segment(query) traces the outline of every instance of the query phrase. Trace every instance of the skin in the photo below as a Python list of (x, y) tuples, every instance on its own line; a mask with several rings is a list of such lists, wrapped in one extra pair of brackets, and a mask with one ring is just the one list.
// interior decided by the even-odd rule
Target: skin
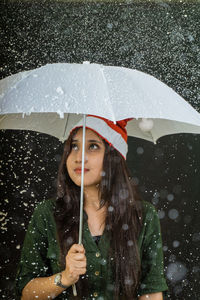
[[(86, 193), (91, 192), (98, 191), (98, 185), (100, 182), (105, 149), (105, 146), (101, 138), (95, 133), (92, 130), (86, 129), (85, 150), (85, 161), (84, 184), (84, 189)], [(72, 149), (70, 154), (68, 157), (66, 164), (69, 175), (72, 180), (76, 185), (81, 186), (81, 173), (80, 171), (82, 163), (82, 129), (80, 129), (74, 137), (72, 143)], [(98, 202), (98, 199), (95, 200)]]
[[(105, 146), (101, 138), (95, 133), (92, 130), (86, 129), (85, 160), (84, 185), (84, 209), (87, 213), (88, 217), (88, 225), (92, 235), (99, 235), (103, 233), (105, 222), (107, 207), (104, 207), (99, 210), (99, 204), (100, 200), (99, 198), (98, 187), (101, 180), (103, 161), (105, 150)], [(66, 256), (66, 267), (62, 274), (62, 285), (70, 286), (78, 281), (80, 276), (86, 273), (87, 262), (85, 252), (83, 245), (73, 244), (68, 252)], [(40, 300), (53, 299), (65, 290), (65, 289), (55, 286), (54, 281), (56, 274), (49, 277), (42, 277), (33, 279), (24, 287), (21, 300), (25, 300), (40, 299)], [(73, 140), (72, 146), (72, 150), (66, 162), (67, 169), (70, 177), (76, 185), (81, 186), (81, 177), (82, 149), (82, 129), (79, 129)], [(155, 294), (144, 295), (138, 298), (138, 300), (163, 300), (162, 293), (153, 293)]]

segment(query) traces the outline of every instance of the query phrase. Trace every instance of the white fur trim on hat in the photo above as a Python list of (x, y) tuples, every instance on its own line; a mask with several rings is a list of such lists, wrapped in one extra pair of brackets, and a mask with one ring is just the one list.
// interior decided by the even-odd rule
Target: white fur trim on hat
[[(118, 151), (119, 151), (122, 156), (126, 159), (126, 155), (128, 151), (128, 146), (126, 142), (122, 137), (120, 133), (119, 133), (113, 129), (103, 120), (97, 117), (87, 116), (86, 119), (86, 128), (91, 129), (93, 130), (103, 138), (110, 144)], [(73, 127), (71, 131), (79, 127), (83, 127), (83, 119), (82, 119)]]

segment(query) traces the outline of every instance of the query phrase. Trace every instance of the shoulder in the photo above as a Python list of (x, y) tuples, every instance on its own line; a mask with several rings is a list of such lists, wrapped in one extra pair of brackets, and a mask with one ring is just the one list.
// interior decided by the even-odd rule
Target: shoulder
[(56, 202), (55, 198), (51, 198), (51, 199), (44, 200), (38, 203), (35, 208), (34, 211), (34, 213), (48, 213), (53, 211), (55, 206), (55, 200)]
[(55, 205), (55, 198), (51, 198), (53, 199), (44, 200), (38, 203), (35, 208), (31, 219), (32, 221), (35, 220), (40, 220), (40, 222), (44, 222), (48, 219), (49, 221), (49, 218), (53, 218), (53, 214)]
[(38, 203), (35, 208), (29, 223), (28, 232), (32, 232), (31, 233), (35, 232), (35, 228), (37, 228), (37, 231), (40, 233), (45, 235), (45, 230), (49, 229), (50, 227), (54, 228), (55, 227), (54, 214), (55, 199), (48, 199), (50, 200), (45, 200)]
[(152, 216), (157, 216), (157, 212), (155, 207), (150, 203), (146, 201), (142, 201), (142, 208), (143, 214), (143, 218), (147, 218), (148, 219), (154, 217)]
[(156, 208), (150, 203), (146, 201), (142, 201), (142, 206), (143, 218), (142, 216), (143, 222), (143, 230), (145, 230), (145, 232), (149, 231), (149, 232), (157, 230), (159, 231), (160, 229), (160, 222)]
[(157, 214), (157, 213), (156, 209), (154, 205), (147, 201), (142, 200), (142, 208), (144, 213), (147, 214)]

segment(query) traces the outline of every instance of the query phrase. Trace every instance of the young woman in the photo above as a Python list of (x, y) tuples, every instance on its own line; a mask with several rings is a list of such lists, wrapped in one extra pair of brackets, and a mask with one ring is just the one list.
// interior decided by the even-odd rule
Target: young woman
[[(103, 118), (92, 116), (87, 116), (86, 126), (84, 182), (84, 210), (83, 233), (83, 245), (76, 244), (78, 240), (79, 222), (82, 151), (82, 120), (73, 128), (65, 145), (63, 154), (59, 169), (57, 198), (42, 202), (36, 207), (27, 231), (21, 256), (16, 282), (16, 287), (18, 298), (23, 300), (34, 299), (84, 299), (112, 300), (122, 299), (127, 300), (140, 299), (163, 300), (162, 292), (168, 289), (163, 274), (163, 258), (160, 226), (157, 214), (153, 206), (139, 198), (135, 185), (129, 174), (125, 161), (127, 146), (126, 119), (115, 124)], [(76, 284), (78, 297), (73, 296), (72, 284)]]

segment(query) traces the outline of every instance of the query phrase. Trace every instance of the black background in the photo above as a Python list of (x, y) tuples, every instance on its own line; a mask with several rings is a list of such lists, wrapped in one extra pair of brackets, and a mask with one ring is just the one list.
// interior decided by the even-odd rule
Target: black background
[[(150, 74), (166, 83), (187, 100), (193, 107), (199, 111), (200, 90), (199, 86), (200, 78), (200, 1), (176, 2), (162, 1), (140, 2), (126, 1), (126, 3), (113, 2), (105, 3), (74, 3), (50, 1), (33, 1), (19, 2), (1, 1), (0, 7), (1, 21), (1, 77), (38, 67), (47, 63), (60, 62), (71, 62), (81, 63), (86, 60), (93, 62), (134, 68)], [(127, 160), (133, 176), (137, 180), (143, 198), (155, 205), (159, 213), (162, 228), (166, 275), (169, 287), (168, 299), (200, 299), (200, 260), (199, 256), (200, 240), (199, 220), (200, 164), (200, 139), (198, 135), (181, 134), (161, 138), (156, 145), (136, 138), (129, 138), (129, 152)], [(26, 228), (35, 205), (42, 200), (51, 197), (56, 191), (56, 177), (63, 146), (58, 140), (47, 135), (24, 131), (1, 131), (1, 159), (0, 163), (1, 187), (0, 219), (1, 227), (1, 239), (0, 256), (1, 260), (0, 293), (2, 299), (15, 299), (13, 293), (14, 279)]]

